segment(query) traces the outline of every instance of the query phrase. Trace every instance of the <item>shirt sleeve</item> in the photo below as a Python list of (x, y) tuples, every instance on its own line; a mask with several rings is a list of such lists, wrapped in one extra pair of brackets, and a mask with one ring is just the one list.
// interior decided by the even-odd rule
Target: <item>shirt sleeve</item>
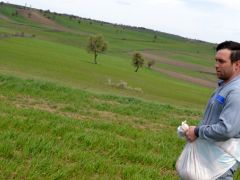
[(239, 135), (240, 131), (240, 91), (233, 91), (227, 96), (226, 103), (219, 117), (219, 121), (215, 124), (209, 125), (200, 125), (198, 131), (199, 137), (207, 140), (214, 141), (224, 141), (236, 136)]

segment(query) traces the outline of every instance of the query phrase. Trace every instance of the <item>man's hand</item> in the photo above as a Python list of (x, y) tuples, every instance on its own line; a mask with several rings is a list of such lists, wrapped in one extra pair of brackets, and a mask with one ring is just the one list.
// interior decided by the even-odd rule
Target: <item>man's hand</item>
[(188, 141), (192, 142), (196, 140), (197, 139), (197, 135), (196, 137), (194, 130), (196, 127), (197, 126), (190, 126), (188, 130), (186, 132), (186, 137)]

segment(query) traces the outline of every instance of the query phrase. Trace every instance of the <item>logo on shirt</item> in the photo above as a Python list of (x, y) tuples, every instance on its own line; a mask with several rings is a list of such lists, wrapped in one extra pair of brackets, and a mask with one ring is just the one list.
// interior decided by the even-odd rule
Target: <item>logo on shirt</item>
[(219, 95), (217, 95), (216, 99), (220, 104), (224, 104), (225, 100), (225, 98)]

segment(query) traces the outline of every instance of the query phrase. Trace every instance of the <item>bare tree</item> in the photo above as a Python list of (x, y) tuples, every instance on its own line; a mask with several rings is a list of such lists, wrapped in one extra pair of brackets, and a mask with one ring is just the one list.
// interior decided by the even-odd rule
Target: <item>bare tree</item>
[(107, 49), (107, 44), (102, 35), (99, 35), (95, 36), (91, 36), (89, 39), (87, 47), (88, 52), (90, 52), (94, 53), (94, 63), (97, 64), (97, 57), (99, 53), (102, 53), (106, 51)]

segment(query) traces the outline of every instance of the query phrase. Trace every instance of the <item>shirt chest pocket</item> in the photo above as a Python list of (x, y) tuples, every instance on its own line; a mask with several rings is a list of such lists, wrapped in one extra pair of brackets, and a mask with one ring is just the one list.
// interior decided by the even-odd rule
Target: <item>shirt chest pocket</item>
[(225, 103), (225, 98), (223, 96), (219, 95), (217, 95), (213, 100), (212, 105), (211, 103), (212, 108), (211, 106), (212, 113), (216, 116), (219, 116), (222, 110)]
[(208, 122), (211, 121), (211, 123), (215, 123), (215, 121), (217, 121), (220, 115), (220, 113), (221, 113), (225, 102), (225, 98), (219, 95), (218, 95), (214, 97), (213, 97), (210, 103), (208, 109), (209, 107), (208, 118)]

